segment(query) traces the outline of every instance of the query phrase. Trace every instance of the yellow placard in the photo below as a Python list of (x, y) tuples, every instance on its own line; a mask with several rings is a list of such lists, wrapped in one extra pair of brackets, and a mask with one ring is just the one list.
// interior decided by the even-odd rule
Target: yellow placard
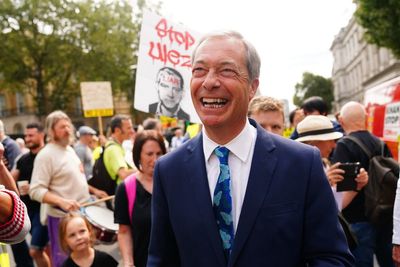
[(186, 132), (187, 131), (189, 134), (190, 138), (192, 138), (196, 136), (199, 132), (201, 130), (200, 128), (200, 124), (194, 124), (187, 126)]
[(172, 118), (167, 116), (162, 116), (162, 114), (159, 118), (161, 122), (162, 126), (163, 129), (171, 127), (176, 127), (177, 125), (178, 120), (176, 118)]
[(114, 107), (113, 104), (113, 100), (111, 84), (109, 81), (101, 82), (81, 82), (81, 89), (82, 105), (84, 117), (95, 117), (112, 116)]
[(100, 117), (109, 116), (113, 116), (113, 109), (99, 109), (97, 110), (84, 110), (84, 117)]

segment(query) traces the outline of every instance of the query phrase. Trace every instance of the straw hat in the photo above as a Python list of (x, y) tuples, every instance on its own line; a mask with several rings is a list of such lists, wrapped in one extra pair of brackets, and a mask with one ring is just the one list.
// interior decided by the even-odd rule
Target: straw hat
[(333, 140), (341, 138), (343, 135), (342, 133), (335, 131), (332, 123), (328, 117), (320, 115), (309, 115), (302, 120), (297, 126), (297, 130), (300, 137), (295, 140), (300, 142), (309, 141), (322, 141)]

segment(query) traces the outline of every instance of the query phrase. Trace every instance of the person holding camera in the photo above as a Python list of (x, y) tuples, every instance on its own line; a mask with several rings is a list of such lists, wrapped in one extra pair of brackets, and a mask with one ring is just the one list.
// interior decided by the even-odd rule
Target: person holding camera
[(317, 147), (320, 151), (327, 177), (330, 185), (331, 185), (339, 211), (346, 207), (354, 198), (357, 194), (368, 182), (368, 175), (364, 168), (361, 168), (359, 173), (355, 179), (357, 184), (355, 190), (356, 191), (351, 191), (337, 192), (336, 187), (338, 182), (343, 181), (345, 171), (340, 168), (340, 163), (331, 164), (328, 159), (329, 156), (336, 146), (336, 140), (342, 137), (342, 133), (335, 130), (333, 125), (328, 117), (320, 115), (309, 115), (297, 125), (299, 136), (296, 140), (297, 141)]
[[(351, 226), (359, 241), (358, 247), (353, 251), (356, 261), (356, 266), (373, 266), (373, 255), (375, 254), (378, 262), (380, 266), (390, 267), (394, 266), (392, 258), (392, 223), (381, 223), (381, 225), (375, 225), (366, 217), (365, 202), (365, 190), (361, 189), (356, 195), (346, 208), (343, 209), (342, 213)], [(380, 155), (382, 148), (380, 140), (366, 129), (366, 113), (365, 108), (362, 104), (352, 101), (345, 104), (340, 110), (339, 121), (347, 136), (354, 137), (364, 144), (375, 155)], [(360, 162), (360, 166), (368, 171), (369, 167), (369, 157), (357, 144), (348, 138), (343, 138), (337, 142), (337, 144), (332, 156), (332, 162)], [(385, 144), (383, 151), (384, 156), (392, 156), (389, 150)]]

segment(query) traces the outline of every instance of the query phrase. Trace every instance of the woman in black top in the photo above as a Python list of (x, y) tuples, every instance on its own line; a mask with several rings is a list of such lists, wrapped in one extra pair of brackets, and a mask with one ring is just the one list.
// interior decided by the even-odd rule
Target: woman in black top
[(130, 218), (129, 207), (125, 183), (120, 184), (117, 189), (115, 200), (114, 219), (115, 223), (119, 224), (118, 239), (121, 254), (124, 262), (124, 266), (128, 266), (145, 267), (147, 262), (148, 247), (150, 238), (151, 216), (151, 197), (153, 185), (153, 173), (156, 160), (162, 155), (166, 153), (166, 149), (162, 135), (155, 131), (151, 130), (144, 130), (136, 135), (133, 150), (133, 160), (136, 166), (139, 171), (133, 175), (136, 179), (136, 196), (133, 208), (132, 218)]

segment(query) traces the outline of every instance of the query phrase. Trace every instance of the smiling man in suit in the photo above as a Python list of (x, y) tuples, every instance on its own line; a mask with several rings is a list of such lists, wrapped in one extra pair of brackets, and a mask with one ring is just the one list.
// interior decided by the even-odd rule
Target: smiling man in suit
[(155, 166), (152, 211), (152, 230), (148, 266), (179, 266), (202, 267), (233, 266), (237, 267), (258, 266), (286, 267), (295, 266), (352, 266), (354, 260), (348, 249), (345, 237), (337, 218), (337, 210), (332, 193), (322, 167), (319, 152), (312, 147), (296, 143), (268, 133), (252, 120), (247, 119), (248, 105), (259, 85), (260, 60), (255, 48), (237, 32), (222, 32), (207, 35), (200, 40), (193, 54), (192, 63), (191, 95), (194, 106), (204, 126), (201, 134), (159, 160)]

